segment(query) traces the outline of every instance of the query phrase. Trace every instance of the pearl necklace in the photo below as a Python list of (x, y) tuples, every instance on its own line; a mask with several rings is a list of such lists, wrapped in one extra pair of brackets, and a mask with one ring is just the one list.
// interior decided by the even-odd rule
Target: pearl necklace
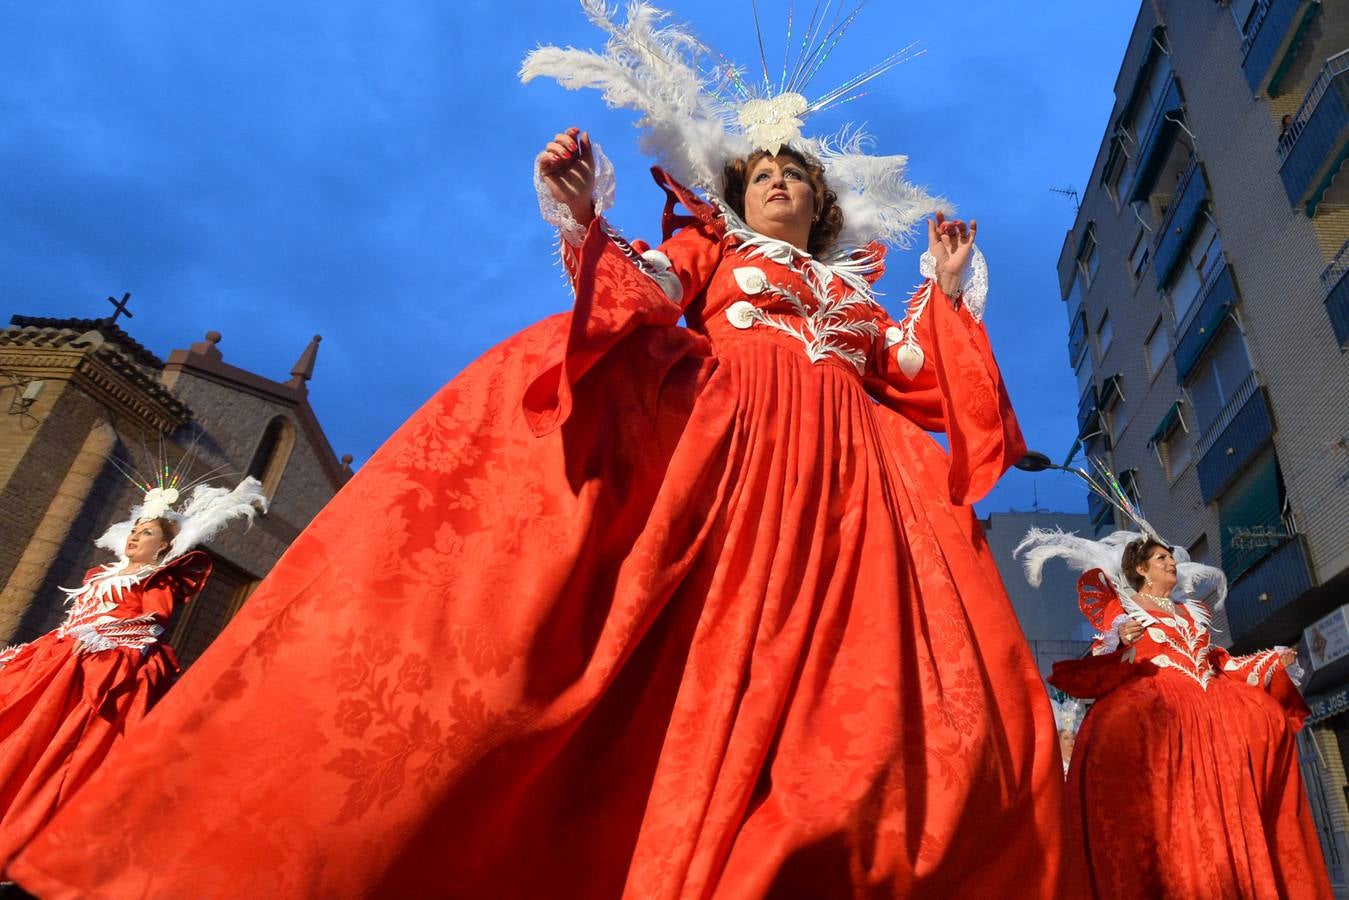
[(1175, 604), (1171, 599), (1154, 595), (1139, 591), (1138, 595), (1147, 599), (1159, 608), (1170, 614), (1175, 614)]

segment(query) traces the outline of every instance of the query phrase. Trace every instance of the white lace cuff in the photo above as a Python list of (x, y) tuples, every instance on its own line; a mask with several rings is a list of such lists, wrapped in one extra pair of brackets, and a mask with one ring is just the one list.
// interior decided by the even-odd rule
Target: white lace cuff
[(1109, 628), (1099, 636), (1100, 646), (1093, 651), (1093, 655), (1105, 655), (1113, 652), (1120, 646), (1120, 640), (1118, 629), (1121, 624), (1131, 621), (1133, 617), (1122, 613), (1111, 622)]
[[(986, 261), (979, 249), (975, 245), (961, 277), (961, 299), (976, 322), (981, 322), (985, 310), (988, 291), (988, 270)], [(929, 251), (924, 251), (920, 259), (920, 274), (926, 279), (936, 279), (936, 259)]]
[[(585, 238), (586, 229), (577, 222), (568, 206), (556, 200), (543, 182), (536, 160), (534, 167), (534, 183), (541, 215), (544, 220), (557, 228), (563, 240), (570, 246), (579, 247)], [(597, 142), (591, 143), (595, 167), (595, 181), (592, 198), (595, 215), (599, 216), (613, 205), (616, 184), (613, 165)]]
[[(1295, 657), (1291, 664), (1284, 667), (1285, 672), (1297, 687), (1301, 688), (1303, 680), (1305, 676), (1305, 671), (1301, 665), (1299, 660)], [(1283, 646), (1276, 646), (1273, 650), (1281, 655), (1284, 650), (1291, 649)]]

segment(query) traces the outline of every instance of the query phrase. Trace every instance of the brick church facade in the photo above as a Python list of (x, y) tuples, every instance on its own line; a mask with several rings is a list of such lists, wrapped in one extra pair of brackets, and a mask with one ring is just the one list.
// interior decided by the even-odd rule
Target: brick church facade
[(337, 459), (307, 400), (320, 338), (306, 346), (287, 381), (275, 381), (225, 363), (218, 332), (162, 360), (111, 320), (14, 316), (8, 328), (0, 329), (0, 644), (26, 642), (58, 625), (64, 613), (62, 586), (78, 586), (87, 568), (113, 559), (93, 543), (109, 525), (124, 519), (141, 494), (116, 468), (113, 459), (147, 470), (163, 442), (166, 458), (176, 460), (195, 442), (191, 478), (220, 466), (211, 482), (231, 486), (248, 474), (260, 479), (272, 505), (249, 529), (234, 523), (206, 547), (217, 563), (209, 586), (170, 623), (169, 640), (189, 665), (220, 631), (304, 527), (351, 476), (350, 456)]

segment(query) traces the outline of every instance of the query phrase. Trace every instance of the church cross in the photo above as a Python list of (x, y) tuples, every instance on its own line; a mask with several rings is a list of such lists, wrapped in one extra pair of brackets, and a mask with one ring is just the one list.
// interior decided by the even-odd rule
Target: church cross
[(133, 318), (134, 314), (126, 308), (130, 297), (130, 292), (124, 294), (120, 302), (110, 295), (107, 299), (114, 307), (114, 313), (109, 320), (110, 324), (115, 324), (119, 316), (125, 314), (127, 318)]

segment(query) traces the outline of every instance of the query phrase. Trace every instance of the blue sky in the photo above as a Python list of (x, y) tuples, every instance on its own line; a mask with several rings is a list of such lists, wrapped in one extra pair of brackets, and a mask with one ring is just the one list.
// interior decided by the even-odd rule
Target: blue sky
[[(656, 237), (661, 199), (636, 152), (632, 114), (607, 110), (594, 92), (567, 93), (549, 82), (521, 85), (515, 75), (524, 52), (539, 43), (595, 47), (600, 39), (571, 0), (399, 0), (378, 4), (341, 0), (235, 3), (52, 0), (8, 6), (0, 43), (0, 260), (9, 314), (96, 317), (110, 312), (105, 296), (133, 292), (131, 333), (162, 357), (218, 329), (226, 361), (282, 381), (312, 334), (324, 335), (310, 397), (335, 450), (363, 461), (426, 398), (485, 348), (568, 303), (530, 184), (531, 158), (553, 132), (574, 124), (588, 128), (615, 161), (619, 183), (615, 221), (630, 237)], [(883, 152), (910, 155), (910, 175), (977, 218), (993, 281), (986, 321), (1029, 442), (1059, 462), (1073, 439), (1076, 398), (1054, 265), (1074, 208), (1050, 187), (1084, 187), (1113, 98), (1112, 89), (1138, 4), (1133, 0), (1048, 0), (1035, 4), (976, 0), (950, 5), (873, 0), (815, 84), (825, 89), (912, 40), (926, 52), (875, 83), (867, 98), (811, 121), (811, 131), (831, 131), (848, 121), (865, 122)], [(749, 3), (666, 0), (664, 5), (715, 47), (746, 64), (758, 58)], [(1082, 511), (1085, 494), (1064, 475), (1012, 473), (979, 508), (984, 512), (1032, 506)], [(882, 287), (896, 312), (915, 277), (917, 259), (894, 256)], [(759, 0), (765, 22), (784, 23), (785, 2)], [(771, 46), (781, 47), (782, 25), (764, 28)]]

